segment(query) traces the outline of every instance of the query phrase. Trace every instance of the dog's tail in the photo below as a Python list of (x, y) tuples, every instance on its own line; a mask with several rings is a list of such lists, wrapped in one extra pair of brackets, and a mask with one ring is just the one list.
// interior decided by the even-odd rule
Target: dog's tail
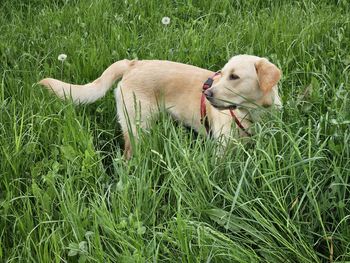
[(92, 82), (84, 85), (77, 85), (66, 83), (56, 79), (50, 78), (45, 78), (38, 82), (40, 84), (46, 87), (51, 90), (59, 97), (63, 99), (71, 97), (74, 103), (91, 103), (97, 100), (105, 95), (108, 90), (112, 87), (116, 80), (122, 77), (125, 72), (133, 61), (125, 60), (118, 61), (113, 64), (106, 69), (99, 78)]

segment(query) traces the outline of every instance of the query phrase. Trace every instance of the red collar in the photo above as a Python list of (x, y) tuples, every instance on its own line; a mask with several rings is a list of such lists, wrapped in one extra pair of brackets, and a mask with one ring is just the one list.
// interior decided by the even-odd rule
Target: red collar
[[(202, 93), (200, 106), (201, 122), (205, 127), (206, 130), (208, 134), (210, 133), (210, 129), (209, 122), (207, 117), (206, 108), (206, 98), (204, 94), (204, 91), (208, 89), (212, 86), (214, 79), (214, 77), (220, 74), (220, 72), (216, 72), (213, 76), (208, 78), (207, 81), (204, 82), (202, 89)], [(242, 124), (237, 117), (232, 109), (229, 109), (230, 113), (232, 117), (235, 121), (236, 125), (249, 136), (252, 136)]]

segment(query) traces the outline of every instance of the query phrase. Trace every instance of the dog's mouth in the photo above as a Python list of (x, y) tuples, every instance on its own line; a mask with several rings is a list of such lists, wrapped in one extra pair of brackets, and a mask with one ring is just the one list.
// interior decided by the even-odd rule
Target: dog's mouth
[(211, 103), (213, 107), (214, 106), (216, 109), (221, 110), (233, 110), (237, 109), (237, 105), (233, 104), (232, 105), (224, 106), (218, 105)]
[(216, 99), (208, 98), (207, 98), (213, 107), (214, 107), (219, 110), (234, 110), (238, 108), (238, 105), (233, 103), (225, 105), (219, 104), (214, 100)]

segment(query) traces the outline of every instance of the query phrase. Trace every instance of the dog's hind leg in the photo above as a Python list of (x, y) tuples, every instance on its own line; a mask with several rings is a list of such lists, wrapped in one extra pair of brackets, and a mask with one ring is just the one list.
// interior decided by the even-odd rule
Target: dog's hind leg
[(124, 158), (128, 160), (131, 158), (132, 154), (131, 141), (130, 142), (129, 132), (125, 131), (127, 132), (124, 131), (123, 133), (124, 143)]
[(124, 140), (124, 157), (129, 160), (133, 153), (133, 148), (136, 144), (138, 139), (138, 128), (147, 128), (149, 121), (151, 117), (154, 112), (154, 106), (153, 99), (147, 97), (146, 99), (145, 95), (137, 92), (137, 89), (133, 89), (124, 84), (121, 81), (118, 85), (117, 89), (114, 90), (117, 108), (117, 113), (123, 134)]

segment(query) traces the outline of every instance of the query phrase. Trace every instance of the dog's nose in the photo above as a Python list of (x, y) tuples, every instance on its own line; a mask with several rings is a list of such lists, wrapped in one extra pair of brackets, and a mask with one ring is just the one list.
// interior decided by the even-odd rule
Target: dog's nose
[(207, 98), (209, 97), (213, 97), (213, 92), (210, 90), (206, 90), (205, 89), (204, 94)]

